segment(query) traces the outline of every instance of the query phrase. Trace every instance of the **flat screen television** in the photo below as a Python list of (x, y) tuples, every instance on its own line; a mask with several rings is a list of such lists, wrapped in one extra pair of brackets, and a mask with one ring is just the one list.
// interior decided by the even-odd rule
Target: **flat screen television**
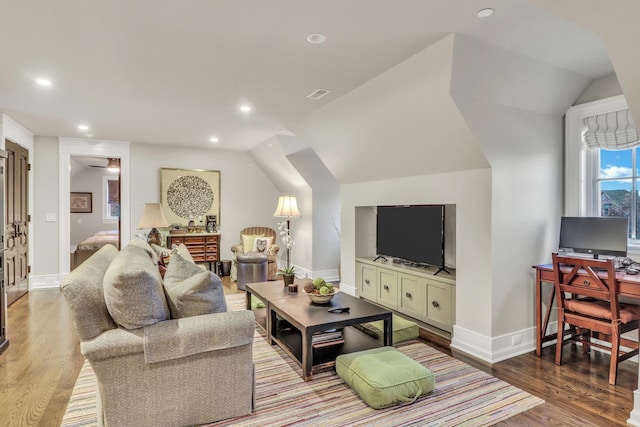
[(626, 257), (627, 251), (628, 218), (618, 217), (562, 217), (561, 220), (559, 246), (559, 252), (564, 253), (574, 253), (589, 254), (596, 258), (600, 255), (607, 256), (621, 256)]
[(412, 263), (440, 267), (436, 274), (445, 270), (444, 247), (445, 215), (445, 205), (410, 205), (408, 206), (377, 206), (377, 226), (376, 251), (379, 256), (387, 256), (400, 259)]

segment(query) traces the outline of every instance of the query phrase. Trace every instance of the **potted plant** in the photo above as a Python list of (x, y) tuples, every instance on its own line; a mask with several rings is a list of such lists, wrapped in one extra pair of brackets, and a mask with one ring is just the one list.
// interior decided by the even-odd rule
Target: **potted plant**
[(290, 253), (291, 249), (295, 243), (294, 242), (290, 234), (288, 223), (288, 221), (283, 221), (278, 223), (278, 228), (280, 231), (281, 239), (285, 247), (286, 251), (286, 266), (279, 269), (276, 274), (278, 275), (282, 275), (285, 286), (293, 284), (295, 276), (295, 266), (290, 265)]
[(293, 284), (295, 276), (295, 266), (290, 266), (292, 267), (283, 267), (278, 270), (276, 274), (278, 275), (282, 275), (285, 287), (286, 286), (292, 284)]

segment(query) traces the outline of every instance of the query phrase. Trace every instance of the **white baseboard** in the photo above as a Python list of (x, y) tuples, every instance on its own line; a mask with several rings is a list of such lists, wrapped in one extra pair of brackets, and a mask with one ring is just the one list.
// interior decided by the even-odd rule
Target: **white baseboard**
[(339, 274), (337, 269), (325, 270), (321, 270), (313, 271), (305, 269), (296, 265), (295, 268), (296, 276), (302, 278), (315, 278), (320, 277), (324, 278), (327, 282), (336, 283), (339, 281)]
[(344, 292), (352, 296), (358, 297), (357, 291), (357, 289), (355, 286), (347, 284), (343, 282), (341, 282), (339, 286), (341, 292)]
[(29, 279), (29, 290), (44, 289), (59, 288), (63, 278), (59, 275), (44, 275), (42, 276), (31, 276)]
[(531, 351), (535, 350), (535, 328), (530, 328), (491, 338), (458, 326), (454, 324), (451, 347), (490, 364), (496, 363)]

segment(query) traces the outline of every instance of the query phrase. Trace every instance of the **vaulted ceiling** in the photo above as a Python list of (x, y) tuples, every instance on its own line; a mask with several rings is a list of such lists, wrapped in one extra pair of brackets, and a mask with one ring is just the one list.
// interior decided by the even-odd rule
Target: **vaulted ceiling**
[[(454, 33), (575, 73), (589, 80), (614, 72), (608, 50), (623, 88), (640, 95), (640, 80), (633, 55), (626, 55), (636, 32), (632, 21), (640, 12), (636, 0), (616, 0), (616, 8), (597, 0), (482, 0), (320, 0), (197, 0), (186, 2), (112, 0), (105, 2), (72, 0), (0, 1), (0, 109), (37, 135), (80, 137), (89, 133), (93, 138), (151, 143), (249, 150), (277, 135), (290, 135), (323, 108), (366, 84), (371, 80)], [(319, 100), (307, 99), (307, 95), (319, 88), (332, 91)], [(309, 44), (307, 37), (318, 32), (327, 37), (323, 44)], [(482, 20), (476, 16), (477, 10), (492, 7), (496, 13)], [(51, 87), (40, 87), (33, 81), (40, 77), (51, 79)], [(249, 114), (238, 111), (243, 103), (253, 107)], [(640, 106), (640, 99), (632, 98), (629, 103)], [(87, 125), (89, 130), (78, 130), (79, 123)], [(220, 142), (209, 142), (215, 136)]]

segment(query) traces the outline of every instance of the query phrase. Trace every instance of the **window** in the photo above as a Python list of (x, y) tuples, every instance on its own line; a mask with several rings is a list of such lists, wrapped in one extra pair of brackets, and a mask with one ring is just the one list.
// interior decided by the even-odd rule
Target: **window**
[(637, 162), (638, 156), (638, 148), (621, 150), (591, 149), (589, 155), (595, 157), (596, 169), (588, 171), (593, 177), (594, 187), (594, 193), (591, 197), (599, 202), (593, 212), (593, 216), (601, 216), (624, 217), (630, 218), (629, 225), (629, 238), (634, 240), (640, 237), (640, 231), (638, 219), (639, 214), (638, 205), (640, 198), (637, 193), (640, 188), (638, 181), (640, 179)]
[(119, 176), (103, 176), (103, 198), (102, 196), (103, 204), (103, 222), (108, 223), (118, 222), (120, 215), (120, 195)]
[(624, 149), (596, 148), (588, 148), (583, 141), (586, 130), (585, 118), (627, 110), (627, 104), (622, 95), (576, 106), (569, 109), (566, 116), (565, 187), (565, 216), (621, 216), (629, 218), (629, 252), (640, 252), (640, 149), (629, 144)]

